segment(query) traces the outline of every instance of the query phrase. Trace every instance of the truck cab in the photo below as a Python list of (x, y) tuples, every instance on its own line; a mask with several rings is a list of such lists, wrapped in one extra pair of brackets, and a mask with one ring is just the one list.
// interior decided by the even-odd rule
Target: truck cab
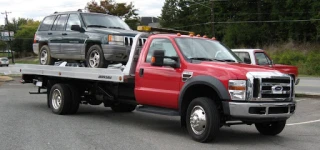
[(244, 62), (248, 64), (255, 65), (263, 66), (272, 68), (286, 74), (290, 75), (294, 80), (296, 85), (298, 85), (300, 80), (298, 77), (298, 69), (296, 66), (280, 64), (274, 64), (273, 60), (270, 57), (264, 50), (260, 49), (232, 49), (233, 52)]

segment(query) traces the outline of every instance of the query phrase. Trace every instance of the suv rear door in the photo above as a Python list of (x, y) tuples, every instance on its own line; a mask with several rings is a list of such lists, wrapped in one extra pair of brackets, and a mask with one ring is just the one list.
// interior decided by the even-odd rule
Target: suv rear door
[(66, 57), (74, 59), (81, 59), (81, 56), (83, 56), (82, 60), (83, 59), (84, 59), (85, 50), (85, 46), (84, 44), (87, 37), (83, 32), (76, 31), (72, 31), (71, 28), (72, 25), (78, 25), (81, 27), (83, 27), (79, 17), (81, 17), (76, 13), (71, 13), (69, 16), (66, 26), (66, 30), (63, 32), (62, 33), (62, 38), (63, 42), (61, 45), (61, 52), (65, 54), (66, 56)]
[[(53, 25), (51, 29), (51, 38), (49, 42), (49, 46), (52, 56), (55, 57), (55, 56), (61, 58), (60, 54), (61, 55), (62, 54), (61, 49), (61, 43), (63, 42), (62, 37), (62, 33), (65, 31), (66, 23), (68, 16), (67, 14), (63, 14), (59, 15), (53, 24)], [(50, 35), (50, 32), (49, 33)], [(57, 56), (58, 55), (60, 56)]]

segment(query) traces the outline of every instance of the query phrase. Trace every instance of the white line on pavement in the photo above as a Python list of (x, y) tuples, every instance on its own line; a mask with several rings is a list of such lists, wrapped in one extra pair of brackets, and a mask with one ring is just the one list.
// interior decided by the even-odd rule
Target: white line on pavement
[(318, 122), (320, 122), (320, 118), (319, 120), (315, 120), (303, 122), (297, 123), (285, 124), (288, 126), (299, 125), (304, 124), (308, 124)]

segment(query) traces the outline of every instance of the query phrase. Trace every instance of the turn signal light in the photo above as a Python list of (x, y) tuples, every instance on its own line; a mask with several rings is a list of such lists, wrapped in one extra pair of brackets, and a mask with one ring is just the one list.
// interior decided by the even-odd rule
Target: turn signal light
[(155, 63), (156, 61), (155, 57), (152, 57), (151, 59), (151, 63)]
[(244, 86), (229, 86), (229, 90), (246, 90), (246, 87)]

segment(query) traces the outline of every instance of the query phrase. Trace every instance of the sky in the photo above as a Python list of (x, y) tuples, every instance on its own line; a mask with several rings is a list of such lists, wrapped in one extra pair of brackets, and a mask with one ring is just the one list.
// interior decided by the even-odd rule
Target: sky
[[(34, 0), (0, 0), (0, 10), (3, 14), (6, 11), (12, 13), (8, 13), (8, 17), (10, 22), (14, 18), (27, 18), (41, 21), (45, 16), (53, 13), (56, 11), (71, 11), (80, 9), (84, 9), (87, 3), (92, 0)], [(163, 5), (165, 0), (115, 0), (115, 2), (124, 2), (128, 3), (132, 2), (137, 10), (138, 9), (139, 16), (160, 16), (161, 12), (161, 9)], [(4, 25), (5, 15), (0, 13), (0, 25)], [(94, 1), (98, 2), (101, 0), (96, 0)]]

